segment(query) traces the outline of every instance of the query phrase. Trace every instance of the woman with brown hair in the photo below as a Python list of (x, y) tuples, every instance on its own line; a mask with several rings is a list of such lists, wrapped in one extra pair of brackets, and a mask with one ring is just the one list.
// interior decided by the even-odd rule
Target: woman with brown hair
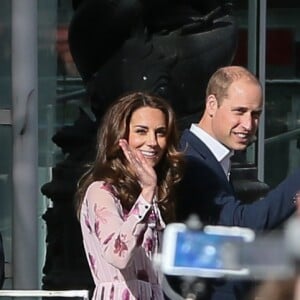
[(177, 150), (177, 133), (174, 113), (169, 104), (161, 98), (144, 93), (133, 93), (121, 98), (113, 104), (104, 117), (98, 132), (97, 153), (95, 161), (79, 182), (77, 197), (77, 210), (81, 225), (85, 250), (96, 287), (94, 291), (93, 299), (130, 299), (157, 300), (164, 299), (159, 272), (154, 268), (152, 260), (154, 254), (158, 252), (161, 244), (161, 234), (166, 222), (170, 222), (174, 216), (174, 188), (181, 178), (182, 156)]

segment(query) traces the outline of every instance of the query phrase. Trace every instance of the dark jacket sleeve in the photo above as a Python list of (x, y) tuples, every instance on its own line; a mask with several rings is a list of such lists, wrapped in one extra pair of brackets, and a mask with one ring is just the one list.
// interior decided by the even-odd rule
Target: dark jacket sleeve
[(1, 233), (0, 234), (0, 288), (2, 288), (4, 281), (4, 254), (3, 243)]
[[(176, 207), (177, 221), (185, 222), (191, 214), (196, 214), (200, 219), (204, 225), (209, 224), (215, 225), (236, 226), (248, 227), (259, 231), (273, 229), (280, 225), (292, 215), (296, 208), (293, 197), (300, 188), (300, 169), (289, 176), (274, 189), (269, 192), (265, 197), (252, 203), (244, 203), (237, 198), (232, 187), (221, 179), (213, 168), (202, 159), (191, 156), (187, 156), (187, 162), (185, 175), (179, 189), (178, 201)], [(205, 281), (207, 294), (202, 297), (206, 300), (240, 300), (249, 299), (245, 297), (250, 295), (255, 281), (240, 280), (212, 279)]]
[(295, 195), (300, 189), (300, 169), (289, 176), (274, 189), (269, 192), (264, 198), (248, 204), (242, 203), (235, 195), (229, 184), (224, 184), (224, 181), (218, 179), (217, 174), (202, 160), (192, 156), (187, 156), (187, 166), (184, 178), (180, 188), (177, 206), (177, 217), (179, 221), (185, 221), (189, 215), (193, 213), (198, 215), (204, 224), (248, 227), (257, 230), (272, 229), (280, 225), (292, 215), (296, 208), (293, 199)]
[[(256, 231), (273, 229), (285, 222), (296, 211), (296, 206), (293, 199), (295, 195), (300, 189), (300, 168), (291, 174), (263, 198), (251, 203), (244, 203), (238, 199), (232, 186), (224, 177), (224, 173), (208, 148), (191, 133), (185, 132), (181, 144), (181, 149), (185, 151), (186, 165), (184, 176), (179, 188), (176, 210), (177, 221), (185, 222), (191, 214), (197, 214), (203, 224), (248, 227)], [(208, 300), (242, 300), (252, 289), (253, 282), (222, 279), (205, 280), (207, 296), (206, 294), (203, 299)]]

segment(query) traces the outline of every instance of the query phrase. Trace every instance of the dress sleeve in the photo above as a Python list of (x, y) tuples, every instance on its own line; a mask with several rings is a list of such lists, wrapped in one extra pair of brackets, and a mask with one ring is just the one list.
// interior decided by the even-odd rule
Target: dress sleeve
[(125, 268), (134, 254), (135, 249), (141, 245), (144, 233), (148, 225), (148, 217), (152, 206), (140, 195), (131, 210), (126, 217), (122, 214), (120, 202), (114, 195), (110, 187), (104, 184), (96, 183), (90, 186), (85, 197), (85, 202), (87, 206), (85, 212), (82, 216), (85, 226), (88, 226), (91, 233), (96, 240), (96, 246), (106, 261), (119, 269)]

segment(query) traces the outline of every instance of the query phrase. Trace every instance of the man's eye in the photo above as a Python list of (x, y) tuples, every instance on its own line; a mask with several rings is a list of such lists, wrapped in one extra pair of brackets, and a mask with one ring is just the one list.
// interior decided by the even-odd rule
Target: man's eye
[(234, 113), (238, 115), (242, 115), (244, 112), (245, 111), (239, 110), (235, 110)]
[(258, 113), (253, 113), (252, 116), (254, 119), (259, 119), (259, 118), (261, 114), (261, 112), (256, 112)]

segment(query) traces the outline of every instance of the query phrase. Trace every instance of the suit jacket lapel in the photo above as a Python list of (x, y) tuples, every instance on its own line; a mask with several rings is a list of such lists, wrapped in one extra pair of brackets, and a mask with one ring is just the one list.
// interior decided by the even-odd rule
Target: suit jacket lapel
[[(229, 185), (230, 185), (222, 167), (210, 150), (202, 141), (189, 130), (185, 130), (182, 136), (181, 142), (181, 146), (184, 151), (184, 148), (185, 150), (184, 143), (189, 145), (198, 155), (202, 157), (202, 159), (206, 161), (210, 168), (214, 170), (214, 171), (222, 181), (224, 181)], [(231, 187), (232, 189), (232, 184)]]

